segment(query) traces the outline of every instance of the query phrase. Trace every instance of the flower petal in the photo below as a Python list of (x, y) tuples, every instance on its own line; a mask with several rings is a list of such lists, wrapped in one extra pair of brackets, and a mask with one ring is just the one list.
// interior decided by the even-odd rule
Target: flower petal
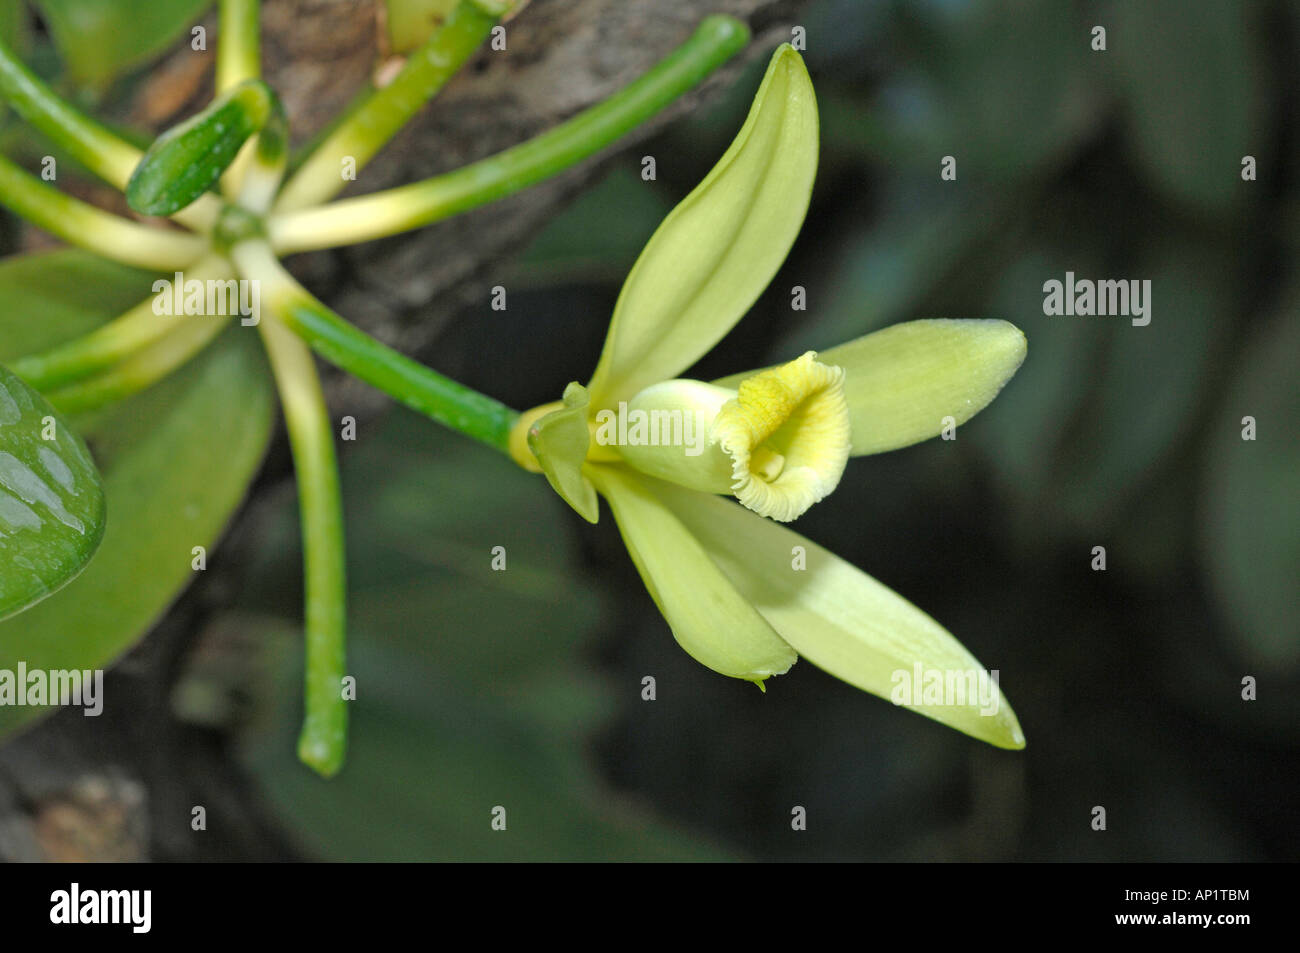
[(582, 470), (590, 442), (590, 433), (587, 422), (588, 395), (586, 389), (574, 381), (565, 388), (562, 407), (536, 420), (527, 431), (528, 446), (553, 489), (582, 517), (592, 524), (598, 521), (599, 510), (595, 489)]
[(741, 382), (737, 397), (724, 404), (714, 422), (710, 435), (733, 460), (734, 491), (741, 503), (761, 516), (791, 522), (837, 487), (850, 455), (850, 412), (844, 395), (844, 369), (819, 363), (811, 350), (796, 360)]
[[(900, 323), (818, 353), (818, 362), (843, 367), (846, 373), (844, 388), (850, 411), (852, 454), (856, 456), (902, 448), (936, 436), (943, 430), (947, 416), (955, 426), (963, 424), (990, 403), (1023, 362), (1028, 345), (1021, 330), (1002, 320), (955, 320), (935, 319)], [(754, 371), (715, 380), (717, 387), (736, 387)]]
[[(797, 659), (795, 651), (780, 637), (714, 563), (688, 529), (656, 497), (646, 486), (649, 481), (618, 466), (590, 465), (591, 478), (610, 505), (629, 552), (652, 598), (669, 624), (676, 640), (695, 660), (724, 675), (756, 681), (786, 672)], [(682, 494), (708, 499), (708, 495), (681, 489)]]
[[(799, 654), (831, 674), (863, 690), (887, 698), (981, 740), (1003, 748), (1024, 748), (1024, 737), (1015, 715), (994, 681), (981, 682), (983, 667), (949, 632), (906, 600), (842, 559), (783, 526), (757, 516), (720, 497), (684, 491), (666, 482), (646, 480), (646, 492), (653, 493), (693, 536), (741, 594)], [(948, 697), (928, 699), (913, 687), (936, 678), (962, 688)], [(803, 547), (806, 569), (794, 569), (795, 547)], [(979, 686), (988, 691), (981, 699)]]
[(595, 408), (608, 407), (659, 381), (676, 377), (715, 345), (741, 318), (776, 274), (801, 226), (808, 206), (818, 158), (818, 121), (814, 91), (801, 57), (786, 43), (775, 52), (744, 126), (723, 157), (698, 187), (673, 210), (651, 238), (628, 277), (617, 302), (602, 356), (589, 386)]
[(735, 390), (720, 388), (696, 380), (676, 379), (653, 384), (625, 403), (620, 402), (617, 412), (609, 409), (599, 411), (596, 416), (596, 442), (600, 445), (614, 445), (624, 461), (641, 472), (699, 491), (729, 494), (735, 481), (732, 461), (728, 454), (710, 441), (710, 430), (720, 408), (738, 395)]

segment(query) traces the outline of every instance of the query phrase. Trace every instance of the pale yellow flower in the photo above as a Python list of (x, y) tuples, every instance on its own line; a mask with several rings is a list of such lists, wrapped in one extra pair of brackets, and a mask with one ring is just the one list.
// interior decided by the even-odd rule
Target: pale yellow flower
[(511, 455), (525, 468), (544, 473), (557, 492), (589, 522), (598, 520), (598, 494), (607, 500), (639, 573), (677, 640), (696, 660), (725, 675), (759, 682), (787, 671), (800, 655), (843, 680), (1003, 748), (1024, 747), (1023, 733), (996, 680), (938, 623), (876, 580), (784, 526), (833, 492), (852, 457), (905, 447), (963, 423), (988, 404), (1021, 365), (1027, 350), (1022, 332), (1004, 321), (931, 320), (902, 323), (827, 350), (796, 355), (786, 363), (709, 382), (678, 378), (735, 325), (774, 276), (803, 224), (817, 162), (817, 114), (812, 85), (798, 53), (784, 45), (774, 56), (741, 133), (708, 177), (666, 218), (638, 259), (620, 295), (600, 362), (587, 386), (571, 383), (560, 401), (525, 412), (511, 436)]

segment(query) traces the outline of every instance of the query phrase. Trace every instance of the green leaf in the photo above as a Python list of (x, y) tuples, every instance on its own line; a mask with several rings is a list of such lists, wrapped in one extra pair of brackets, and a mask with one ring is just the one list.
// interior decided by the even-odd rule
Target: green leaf
[(1112, 526), (1126, 519), (1123, 508), (1141, 484), (1167, 462), (1181, 440), (1197, 429), (1200, 399), (1225, 339), (1224, 315), (1233, 312), (1231, 279), (1219, 250), (1206, 244), (1179, 243), (1158, 249), (1137, 274), (1150, 275), (1149, 326), (1134, 327), (1126, 317), (1095, 318), (1063, 317), (1044, 318), (1043, 322), (1080, 321), (1105, 323), (1108, 349), (1087, 414), (1062, 448), (1057, 463), (1058, 486), (1053, 489), (1068, 520), (1079, 525)]
[[(1201, 547), (1210, 583), (1225, 613), (1247, 671), (1293, 672), (1300, 663), (1300, 617), (1296, 611), (1296, 585), (1300, 575), (1300, 398), (1300, 373), (1295, 356), (1300, 353), (1300, 323), (1295, 318), (1300, 301), (1300, 289), (1293, 289), (1271, 321), (1242, 354), (1218, 412), (1211, 417), (1206, 450), (1206, 478), (1202, 503)], [(1247, 416), (1254, 419), (1255, 439), (1242, 439)]]
[(152, 59), (170, 47), (211, 4), (210, 0), (34, 0), (49, 28), (71, 78), (79, 83), (99, 88), (125, 71)]
[(171, 215), (195, 201), (214, 185), (234, 160), (243, 144), (266, 125), (279, 108), (277, 97), (261, 80), (249, 80), (234, 87), (213, 101), (206, 109), (162, 134), (145, 153), (126, 186), (126, 198), (132, 209), (143, 214), (161, 216)]
[(597, 523), (599, 514), (596, 492), (583, 470), (590, 442), (590, 433), (587, 422), (588, 394), (585, 388), (575, 382), (567, 386), (563, 395), (564, 407), (542, 417), (533, 424), (528, 433), (528, 445), (553, 489), (580, 515), (590, 523)]
[[(86, 437), (104, 476), (110, 519), (100, 550), (88, 569), (55, 597), (0, 625), (0, 668), (12, 668), (21, 658), (30, 669), (99, 668), (109, 664), (134, 644), (160, 616), (193, 575), (194, 546), (212, 549), (255, 473), (269, 439), (274, 395), (255, 335), (234, 326), (199, 357), (165, 381), (98, 418)], [(0, 731), (13, 728), (40, 712), (30, 708), (0, 708)]]
[(9, 362), (16, 358), (48, 349), (79, 337), (112, 319), (150, 295), (154, 277), (151, 273), (116, 264), (77, 249), (61, 249), (53, 251), (10, 257), (0, 261), (0, 361)]
[(37, 393), (6, 368), (0, 367), (0, 620), (18, 612), (54, 593), (81, 572), (97, 548), (104, 533), (105, 511), (103, 487), (88, 450), (76, 434)]
[(1193, 17), (1179, 0), (1147, 0), (1141, 3), (1123, 3), (1116, 6), (1114, 26), (1110, 30), (1120, 87), (1127, 99), (1130, 136), (1148, 179), (1173, 198), (1192, 207), (1219, 213), (1241, 207), (1253, 186), (1240, 178), (1242, 157), (1250, 154), (1262, 161), (1267, 147), (1259, 135), (1265, 109), (1258, 65), (1267, 59), (1254, 41), (1251, 17), (1261, 9), (1255, 4), (1218, 2), (1199, 5)]
[(817, 164), (818, 124), (815, 95), (803, 61), (787, 43), (775, 52), (744, 126), (718, 164), (658, 227), (629, 275), (617, 302), (602, 356), (589, 386), (594, 407), (605, 408), (651, 384), (675, 377), (701, 357), (741, 319), (775, 275), (789, 251), (806, 215)]
[(927, 186), (938, 177), (940, 156), (957, 151), (959, 182), (969, 176), (1000, 182), (1005, 189), (1065, 157), (1104, 114), (1105, 89), (1096, 79), (1101, 55), (1092, 53), (1076, 22), (1048, 4), (966, 3), (927, 6), (900, 17), (894, 46), (899, 68), (890, 71), (872, 97), (873, 105), (864, 118), (862, 102), (852, 101), (853, 114), (843, 117), (851, 130), (866, 126), (866, 147), (896, 168), (924, 180)]
[[(1008, 315), (1028, 330), (1032, 340), (1032, 356), (1016, 374), (1013, 397), (978, 422), (978, 437), (972, 443), (1009, 491), (1019, 499), (1058, 499), (1062, 476), (1051, 471), (1076, 412), (1087, 398), (1089, 385), (1104, 364), (1100, 356), (1114, 333), (1126, 333), (1101, 319), (1043, 317), (1041, 286), (1046, 278), (1063, 276), (1070, 265), (1062, 255), (1031, 251), (1009, 263), (998, 278), (988, 311)], [(1074, 267), (1082, 276), (1099, 274), (1094, 257), (1080, 250), (1072, 252)], [(1034, 532), (1041, 532), (1041, 517), (1030, 518)], [(1028, 513), (1033, 507), (1023, 503), (1015, 510)]]

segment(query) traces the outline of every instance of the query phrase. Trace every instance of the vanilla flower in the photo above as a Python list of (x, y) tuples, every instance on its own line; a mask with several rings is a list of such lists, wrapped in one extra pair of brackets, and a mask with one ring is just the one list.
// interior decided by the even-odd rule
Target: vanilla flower
[(988, 404), (1025, 359), (1025, 338), (1006, 321), (930, 320), (899, 324), (836, 347), (795, 356), (781, 364), (709, 382), (678, 378), (737, 324), (783, 263), (806, 215), (817, 162), (817, 110), (812, 85), (800, 56), (787, 44), (775, 52), (743, 129), (711, 173), (663, 222), (640, 255), (620, 294), (601, 359), (588, 385), (571, 383), (560, 401), (527, 411), (511, 433), (510, 453), (522, 467), (544, 473), (555, 490), (584, 518), (597, 522), (599, 494), (608, 502), (637, 569), (678, 642), (697, 660), (721, 674), (758, 682), (787, 671), (800, 655), (837, 677), (1000, 747), (1023, 748), (1024, 735), (996, 680), (941, 625), (871, 577), (784, 526), (833, 492), (852, 457), (904, 447), (961, 424)]

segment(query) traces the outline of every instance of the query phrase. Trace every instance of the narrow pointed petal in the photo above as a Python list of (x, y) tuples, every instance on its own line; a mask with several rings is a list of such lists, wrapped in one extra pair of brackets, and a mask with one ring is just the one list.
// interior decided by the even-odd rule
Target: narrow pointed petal
[[(952, 320), (936, 319), (900, 323), (817, 353), (820, 362), (841, 367), (846, 371), (844, 390), (850, 411), (852, 455), (874, 454), (904, 447), (938, 436), (950, 416), (954, 427), (964, 423), (989, 404), (1020, 367), (1028, 348), (1022, 331), (1002, 320)], [(736, 387), (751, 371), (714, 381), (717, 386)]]
[[(699, 662), (724, 675), (756, 681), (786, 672), (797, 659), (796, 653), (774, 630), (726, 577), (684, 525), (646, 486), (642, 478), (618, 466), (592, 465), (589, 470), (598, 490), (608, 501), (629, 552), (647, 588), (681, 646)], [(681, 492), (708, 499), (707, 495), (685, 490)]]
[[(737, 589), (799, 654), (829, 673), (865, 691), (890, 699), (969, 735), (1002, 748), (1022, 748), (1026, 742), (1015, 715), (995, 682), (980, 682), (983, 667), (949, 632), (906, 600), (855, 567), (798, 534), (719, 497), (685, 491), (664, 482), (646, 480), (646, 491), (654, 494), (692, 535)], [(962, 682), (964, 693), (931, 700), (913, 688), (933, 678)], [(795, 547), (802, 547), (807, 568), (795, 569)]]
[(818, 158), (818, 119), (813, 87), (800, 56), (787, 43), (775, 52), (743, 128), (725, 154), (701, 184), (671, 212), (649, 241), (625, 283), (616, 306), (603, 354), (589, 386), (595, 408), (609, 407), (656, 382), (676, 377), (700, 358), (736, 324), (774, 277), (795, 239), (807, 210)]
[(590, 434), (587, 422), (588, 395), (585, 388), (575, 382), (568, 385), (563, 396), (563, 406), (533, 422), (527, 433), (528, 446), (553, 489), (577, 512), (590, 523), (597, 523), (599, 511), (595, 490), (583, 470), (590, 442)]

